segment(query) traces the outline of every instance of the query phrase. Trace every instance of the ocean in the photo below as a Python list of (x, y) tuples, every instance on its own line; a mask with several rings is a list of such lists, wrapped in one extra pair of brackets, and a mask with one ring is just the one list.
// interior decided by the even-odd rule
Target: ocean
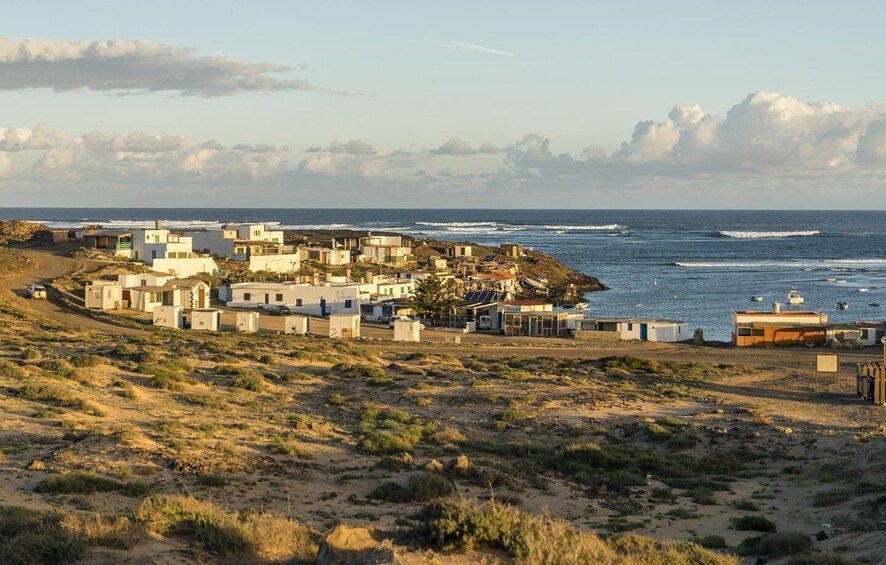
[[(491, 244), (513, 242), (554, 255), (576, 269), (599, 278), (610, 290), (587, 294), (591, 315), (657, 317), (689, 321), (690, 328), (703, 328), (707, 340), (731, 339), (731, 312), (736, 309), (770, 309), (772, 301), (786, 303), (787, 292), (794, 286), (807, 298), (803, 308), (825, 311), (833, 321), (884, 320), (886, 313), (886, 212), (810, 211), (493, 210), (325, 209), (278, 209), (0, 208), (0, 218), (38, 221), (60, 227), (97, 223), (107, 226), (147, 226), (156, 218), (164, 219), (167, 227), (215, 227), (226, 221), (251, 221), (275, 224), (281, 229), (355, 229), (395, 231), (410, 235)], [(849, 302), (849, 310), (836, 310), (837, 301)], [(752, 295), (763, 296), (763, 303), (750, 302)], [(884, 308), (868, 305), (881, 302)]]

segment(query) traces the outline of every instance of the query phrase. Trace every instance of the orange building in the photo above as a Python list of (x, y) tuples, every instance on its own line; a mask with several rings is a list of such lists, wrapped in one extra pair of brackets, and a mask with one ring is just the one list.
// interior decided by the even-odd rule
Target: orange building
[(807, 311), (781, 311), (779, 305), (774, 305), (773, 311), (733, 311), (734, 328), (733, 341), (736, 346), (769, 345), (804, 345), (809, 344), (822, 345), (827, 342), (827, 314)]

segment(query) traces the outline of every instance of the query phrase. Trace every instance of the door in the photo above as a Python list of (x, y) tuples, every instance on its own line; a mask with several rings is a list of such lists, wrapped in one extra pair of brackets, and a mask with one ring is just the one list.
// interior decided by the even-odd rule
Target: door
[(265, 304), (269, 304), (270, 300), (269, 299), (269, 294), (267, 293), (265, 293), (264, 298), (264, 302)]
[(538, 317), (529, 317), (528, 334), (530, 336), (536, 336), (538, 333)]
[(207, 308), (209, 304), (206, 304), (206, 295), (205, 288), (200, 287), (198, 291), (198, 308)]
[(326, 302), (325, 298), (321, 298), (320, 301), (320, 308), (321, 316), (326, 316), (327, 314), (326, 306)]
[(642, 323), (640, 326), (640, 339), (644, 341), (648, 339), (648, 324)]

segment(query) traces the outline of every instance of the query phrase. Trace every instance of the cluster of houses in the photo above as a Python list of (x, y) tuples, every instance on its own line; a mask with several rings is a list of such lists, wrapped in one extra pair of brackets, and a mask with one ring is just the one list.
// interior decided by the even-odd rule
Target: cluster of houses
[[(331, 238), (328, 246), (293, 246), (284, 244), (284, 233), (262, 224), (224, 224), (220, 229), (172, 231), (158, 220), (152, 228), (126, 230), (114, 229), (90, 229), (78, 234), (86, 246), (144, 263), (151, 269), (147, 273), (119, 275), (116, 280), (97, 280), (86, 283), (84, 293), (85, 307), (106, 310), (126, 308), (154, 315), (156, 325), (185, 327), (219, 330), (221, 312), (210, 307), (210, 286), (195, 276), (205, 273), (219, 275), (218, 257), (237, 262), (252, 271), (267, 271), (290, 274), (290, 282), (243, 282), (220, 286), (217, 297), (230, 308), (246, 310), (284, 308), (289, 315), (285, 323), (287, 333), (308, 333), (310, 316), (329, 317), (331, 337), (359, 337), (359, 322), (385, 323), (395, 319), (395, 333), (404, 340), (418, 335), (420, 323), (408, 324), (416, 284), (433, 275), (450, 281), (462, 299), (446, 321), (449, 328), (461, 331), (486, 331), (511, 336), (569, 337), (586, 340), (631, 340), (674, 342), (698, 339), (684, 321), (626, 317), (593, 317), (573, 308), (559, 308), (547, 300), (514, 300), (526, 287), (543, 296), (547, 281), (521, 276), (516, 259), (525, 253), (521, 244), (503, 244), (496, 255), (477, 257), (471, 244), (451, 244), (444, 253), (430, 254), (421, 269), (414, 259), (412, 242), (398, 235), (368, 235)], [(830, 344), (873, 345), (886, 335), (886, 322), (862, 322), (854, 324), (829, 324), (825, 313), (784, 310), (775, 305), (771, 311), (734, 311), (733, 343), (738, 346), (795, 344), (813, 346)], [(347, 274), (336, 276), (326, 274), (296, 275), (303, 265), (343, 266)], [(373, 274), (367, 271), (355, 280), (349, 267), (357, 262), (384, 265), (388, 274)], [(258, 330), (258, 312), (238, 312), (237, 331)]]

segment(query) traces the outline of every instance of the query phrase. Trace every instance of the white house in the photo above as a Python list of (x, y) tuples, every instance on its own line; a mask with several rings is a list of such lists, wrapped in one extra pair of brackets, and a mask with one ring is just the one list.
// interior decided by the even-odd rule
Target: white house
[(284, 245), (284, 232), (280, 230), (270, 230), (266, 224), (229, 224), (224, 225), (219, 229), (196, 230), (186, 232), (186, 236), (192, 238), (194, 249), (203, 250), (214, 255), (248, 263), (251, 271), (291, 272), (299, 270), (301, 259), (299, 252), (291, 246)]
[(659, 342), (677, 342), (694, 338), (689, 330), (688, 323), (683, 321), (655, 319), (625, 318), (583, 318), (574, 328), (582, 332), (599, 332), (612, 334), (623, 340), (635, 340)]
[(384, 280), (377, 283), (377, 294), (390, 298), (405, 298), (414, 295), (415, 291), (415, 280)]
[(86, 283), (84, 291), (84, 301), (86, 308), (106, 310), (115, 309), (120, 309), (123, 305), (123, 288), (117, 281), (97, 280)]
[(174, 279), (162, 285), (150, 285), (140, 286), (124, 289), (123, 293), (124, 299), (128, 300), (130, 308), (143, 312), (151, 312), (159, 306), (180, 306), (189, 310), (194, 309), (204, 309), (209, 308), (210, 300), (210, 288), (205, 282), (191, 279)]
[(364, 262), (379, 263), (402, 263), (410, 260), (412, 253), (412, 248), (407, 246), (395, 245), (363, 245), (360, 249), (359, 259)]
[(881, 344), (880, 340), (886, 336), (886, 322), (880, 321), (874, 321), (870, 322), (856, 322), (855, 326), (862, 333), (858, 343), (867, 346), (879, 345)]
[(318, 262), (323, 265), (337, 266), (351, 263), (351, 255), (349, 250), (345, 249), (338, 249), (323, 247), (300, 247), (301, 260), (305, 261), (309, 260)]
[(230, 286), (230, 299), (227, 303), (228, 307), (252, 308), (268, 305), (287, 305), (291, 311), (309, 315), (326, 316), (332, 314), (359, 313), (360, 295), (359, 285), (331, 285), (317, 286), (306, 284), (276, 283), (235, 283)]
[(116, 281), (125, 289), (141, 286), (163, 286), (168, 282), (175, 279), (175, 276), (163, 273), (151, 272), (137, 274), (119, 274)]
[(162, 222), (157, 220), (153, 229), (141, 229), (132, 231), (132, 241), (131, 258), (149, 265), (156, 271), (173, 274), (182, 277), (186, 277), (201, 273), (217, 274), (218, 268), (214, 260), (209, 257), (202, 257), (193, 253), (192, 244), (192, 238), (171, 231), (162, 227)]

